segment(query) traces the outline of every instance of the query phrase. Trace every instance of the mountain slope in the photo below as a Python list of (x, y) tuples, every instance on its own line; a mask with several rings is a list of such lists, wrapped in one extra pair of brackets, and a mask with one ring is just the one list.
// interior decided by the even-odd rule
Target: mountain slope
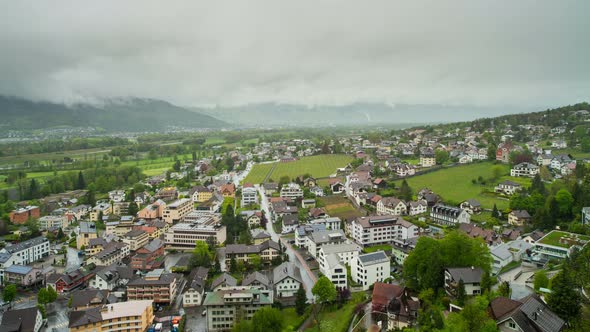
[(135, 98), (111, 100), (101, 105), (80, 104), (68, 105), (46, 102), (35, 102), (19, 98), (0, 96), (0, 112), (2, 119), (0, 126), (0, 130), (15, 129), (40, 129), (61, 126), (102, 128), (108, 131), (155, 131), (164, 130), (172, 127), (193, 128), (220, 128), (229, 124), (208, 115), (195, 112), (176, 106), (164, 101), (151, 99), (139, 99)]

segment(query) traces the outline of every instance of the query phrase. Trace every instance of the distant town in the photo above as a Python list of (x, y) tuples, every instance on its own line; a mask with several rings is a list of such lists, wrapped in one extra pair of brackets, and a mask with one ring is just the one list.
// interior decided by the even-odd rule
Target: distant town
[(518, 114), (458, 123), (415, 126), (409, 128), (369, 127), (203, 130), (173, 130), (163, 133), (105, 134), (93, 128), (71, 129), (57, 128), (33, 134), (13, 131), (0, 144), (0, 281), (2, 288), (0, 331), (237, 331), (532, 331), (590, 331), (590, 267), (590, 106), (583, 103), (535, 113)]

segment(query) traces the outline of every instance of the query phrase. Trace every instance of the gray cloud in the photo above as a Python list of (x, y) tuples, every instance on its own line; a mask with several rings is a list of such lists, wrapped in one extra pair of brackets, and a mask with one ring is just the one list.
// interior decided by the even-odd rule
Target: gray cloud
[(312, 0), (287, 2), (283, 1), (60, 1), (54, 1), (2, 1), (0, 7), (0, 93), (56, 101), (73, 101), (125, 96), (160, 98), (184, 105), (231, 105), (269, 101), (314, 104), (343, 104), (357, 102), (472, 104), (485, 106), (512, 105), (558, 105), (587, 99), (590, 88), (590, 48), (588, 41), (590, 22), (586, 17), (589, 1), (360, 1)]

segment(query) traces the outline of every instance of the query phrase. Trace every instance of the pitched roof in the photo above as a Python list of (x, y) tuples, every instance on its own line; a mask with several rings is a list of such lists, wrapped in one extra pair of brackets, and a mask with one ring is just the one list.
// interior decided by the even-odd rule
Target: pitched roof
[(376, 282), (373, 287), (372, 300), (372, 304), (375, 305), (387, 306), (391, 301), (393, 299), (400, 296), (404, 290), (404, 288), (398, 285), (388, 284), (380, 282)]
[(278, 266), (273, 269), (273, 283), (276, 284), (289, 276), (300, 283), (302, 283), (299, 267), (297, 267), (293, 264), (289, 262), (284, 262)]
[(87, 290), (79, 290), (75, 291), (71, 294), (72, 298), (72, 307), (82, 307), (88, 305), (108, 304), (108, 299), (109, 291), (107, 290), (85, 289)]
[(258, 282), (268, 287), (270, 286), (270, 282), (267, 276), (257, 271), (254, 272), (246, 276), (242, 281), (242, 286), (248, 286), (257, 281)]
[(463, 280), (464, 283), (481, 283), (481, 277), (483, 273), (482, 269), (478, 267), (462, 267), (460, 268), (447, 268), (446, 270), (451, 274), (452, 278), (456, 281)]
[(224, 273), (214, 280), (211, 284), (211, 289), (214, 289), (219, 286), (223, 284), (226, 286), (237, 286), (237, 281), (234, 277), (229, 274), (224, 272)]
[(37, 315), (40, 314), (36, 306), (31, 308), (19, 309), (11, 310), (4, 313), (2, 317), (2, 321), (0, 325), (0, 331), (7, 332), (17, 332), (34, 331)]

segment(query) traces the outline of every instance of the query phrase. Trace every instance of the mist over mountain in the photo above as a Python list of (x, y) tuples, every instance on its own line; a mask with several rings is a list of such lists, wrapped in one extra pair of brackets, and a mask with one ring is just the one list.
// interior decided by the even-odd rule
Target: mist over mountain
[(69, 105), (47, 102), (36, 102), (20, 98), (0, 96), (0, 112), (2, 119), (0, 126), (0, 130), (20, 130), (41, 129), (64, 126), (75, 127), (87, 127), (102, 128), (108, 132), (119, 131), (139, 132), (144, 131), (161, 131), (172, 128), (218, 128), (228, 126), (225, 122), (207, 115), (185, 109), (162, 100), (133, 98), (124, 98), (106, 100), (99, 104), (77, 104)]
[(472, 120), (485, 117), (491, 117), (509, 114), (539, 111), (540, 109), (529, 107), (487, 107), (432, 105), (412, 105), (404, 104), (390, 105), (382, 103), (357, 103), (339, 106), (327, 106), (323, 105), (311, 106), (292, 104), (264, 103), (233, 107), (197, 108), (192, 108), (192, 110), (229, 122), (235, 126), (327, 126), (364, 125), (426, 123), (441, 123)]

